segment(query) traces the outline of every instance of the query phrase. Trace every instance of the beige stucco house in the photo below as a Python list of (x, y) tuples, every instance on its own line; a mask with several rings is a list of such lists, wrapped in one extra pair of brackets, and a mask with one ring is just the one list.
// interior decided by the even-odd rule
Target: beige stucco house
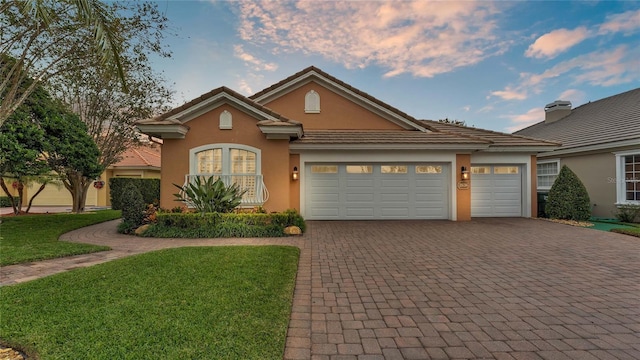
[(545, 106), (546, 120), (516, 132), (515, 134), (560, 142), (562, 146), (538, 155), (537, 174), (537, 191), (547, 193), (562, 166), (567, 165), (583, 182), (590, 196), (594, 216), (611, 218), (615, 215), (617, 204), (640, 204), (640, 87), (620, 94), (585, 104), (573, 109), (569, 101), (557, 101)]
[[(160, 178), (160, 160), (161, 156), (159, 144), (149, 143), (127, 149), (122, 155), (122, 159), (116, 163), (110, 166), (102, 173), (97, 181), (89, 189), (85, 206), (88, 207), (107, 207), (111, 205), (110, 200), (110, 196), (109, 179), (116, 177), (155, 178)], [(33, 206), (66, 206), (71, 207), (73, 202), (70, 192), (60, 184), (48, 184), (42, 192), (36, 196), (33, 202)], [(25, 204), (27, 203), (30, 196), (36, 193), (40, 186), (40, 183), (32, 183), (26, 188), (25, 195)], [(13, 195), (18, 195), (15, 190)]]
[(226, 87), (217, 88), (156, 118), (138, 122), (137, 126), (143, 133), (162, 139), (161, 208), (171, 208), (180, 204), (175, 201), (173, 184), (183, 185), (197, 176), (222, 178), (226, 183), (236, 183), (248, 191), (243, 200), (243, 206), (263, 206), (268, 211), (279, 211), (291, 208), (298, 209), (305, 218), (319, 220), (344, 219), (436, 219), (467, 220), (476, 216), (533, 216), (536, 208), (536, 154), (557, 147), (556, 143), (489, 131), (417, 119), (314, 67), (309, 67), (247, 98)]

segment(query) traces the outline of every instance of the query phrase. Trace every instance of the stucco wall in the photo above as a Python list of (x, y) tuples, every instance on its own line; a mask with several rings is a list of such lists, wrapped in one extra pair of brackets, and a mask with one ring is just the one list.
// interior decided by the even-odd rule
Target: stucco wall
[[(270, 102), (262, 104), (286, 117), (302, 123), (305, 130), (320, 129), (338, 129), (345, 130), (350, 129), (401, 130), (401, 127), (373, 113), (359, 105), (314, 82), (310, 82)], [(305, 113), (305, 95), (311, 90), (315, 90), (320, 96), (320, 113), (310, 114)]]
[[(234, 107), (227, 104), (224, 104), (186, 123), (190, 127), (185, 139), (165, 139), (162, 148), (162, 175), (160, 207), (169, 209), (183, 204), (176, 201), (173, 195), (178, 190), (173, 184), (183, 185), (186, 176), (189, 172), (189, 153), (190, 149), (200, 146), (219, 143), (231, 143), (251, 146), (261, 150), (261, 169), (265, 184), (270, 194), (269, 200), (264, 206), (267, 211), (279, 211), (287, 209), (290, 205), (289, 196), (289, 188), (290, 178), (288, 140), (267, 140), (256, 125), (257, 120)], [(228, 130), (219, 130), (219, 116), (225, 109), (232, 114), (233, 128)]]
[(615, 160), (615, 155), (610, 152), (561, 158), (560, 166), (567, 165), (579, 178), (585, 186), (589, 194), (592, 206), (592, 215), (600, 217), (614, 217), (616, 210), (615, 206), (616, 198), (616, 188), (615, 179), (616, 175)]

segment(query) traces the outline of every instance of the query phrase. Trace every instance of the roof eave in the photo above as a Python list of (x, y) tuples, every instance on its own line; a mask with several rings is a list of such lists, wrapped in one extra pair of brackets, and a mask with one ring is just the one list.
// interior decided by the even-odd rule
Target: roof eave
[(449, 150), (472, 151), (479, 151), (487, 149), (489, 145), (479, 144), (427, 144), (415, 143), (393, 144), (368, 143), (364, 144), (360, 143), (357, 144), (353, 143), (313, 143), (309, 144), (297, 143), (290, 143), (290, 149), (293, 150), (382, 150)]
[(175, 124), (152, 124), (147, 125), (138, 123), (136, 127), (139, 131), (143, 133), (157, 138), (166, 139), (184, 139), (189, 129), (187, 126)]
[(261, 132), (265, 135), (267, 139), (294, 139), (302, 137), (303, 132), (302, 126), (280, 125), (263, 125), (259, 124), (257, 125)]

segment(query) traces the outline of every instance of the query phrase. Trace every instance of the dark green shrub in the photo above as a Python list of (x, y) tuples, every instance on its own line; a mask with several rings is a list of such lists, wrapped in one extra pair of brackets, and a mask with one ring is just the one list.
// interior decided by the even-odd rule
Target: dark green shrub
[(237, 184), (226, 186), (221, 178), (214, 180), (213, 176), (209, 177), (205, 180), (199, 176), (184, 186), (172, 184), (182, 191), (179, 193), (174, 194), (177, 200), (184, 202), (196, 208), (196, 210), (202, 214), (214, 212), (228, 213), (234, 210), (242, 202), (242, 197), (246, 192), (246, 190), (241, 191)]
[(5, 196), (0, 196), (0, 207), (10, 207), (12, 206), (10, 201), (9, 197)]
[(590, 199), (587, 191), (580, 179), (565, 165), (564, 165), (549, 192), (547, 203), (545, 209), (546, 214), (553, 219), (584, 221), (588, 220), (591, 216), (591, 208)]
[(160, 179), (136, 178), (122, 178), (118, 177), (109, 179), (111, 202), (112, 209), (118, 210), (122, 210), (123, 193), (125, 185), (131, 183), (135, 185), (141, 193), (143, 200), (146, 204), (154, 204), (155, 206), (159, 206), (160, 191)]
[(129, 233), (141, 225), (142, 225), (145, 217), (146, 205), (138, 188), (133, 183), (128, 183), (125, 187), (122, 194), (122, 216), (123, 220), (122, 224), (127, 224), (118, 229), (125, 233)]
[(627, 223), (632, 223), (640, 221), (640, 205), (621, 205), (617, 207), (616, 217), (619, 221)]
[(285, 236), (284, 227), (295, 225), (299, 227), (304, 231), (305, 227), (304, 219), (294, 210), (288, 210), (281, 213), (273, 213), (269, 214), (259, 213), (168, 213), (164, 212), (156, 214), (157, 222), (145, 232), (143, 236), (156, 237), (199, 238), (232, 237), (272, 237)]

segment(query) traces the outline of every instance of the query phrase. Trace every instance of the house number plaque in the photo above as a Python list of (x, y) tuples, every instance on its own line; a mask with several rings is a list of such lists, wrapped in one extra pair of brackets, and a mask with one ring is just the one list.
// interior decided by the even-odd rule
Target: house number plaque
[(469, 182), (467, 181), (459, 181), (457, 184), (457, 188), (460, 190), (468, 190), (469, 188)]

